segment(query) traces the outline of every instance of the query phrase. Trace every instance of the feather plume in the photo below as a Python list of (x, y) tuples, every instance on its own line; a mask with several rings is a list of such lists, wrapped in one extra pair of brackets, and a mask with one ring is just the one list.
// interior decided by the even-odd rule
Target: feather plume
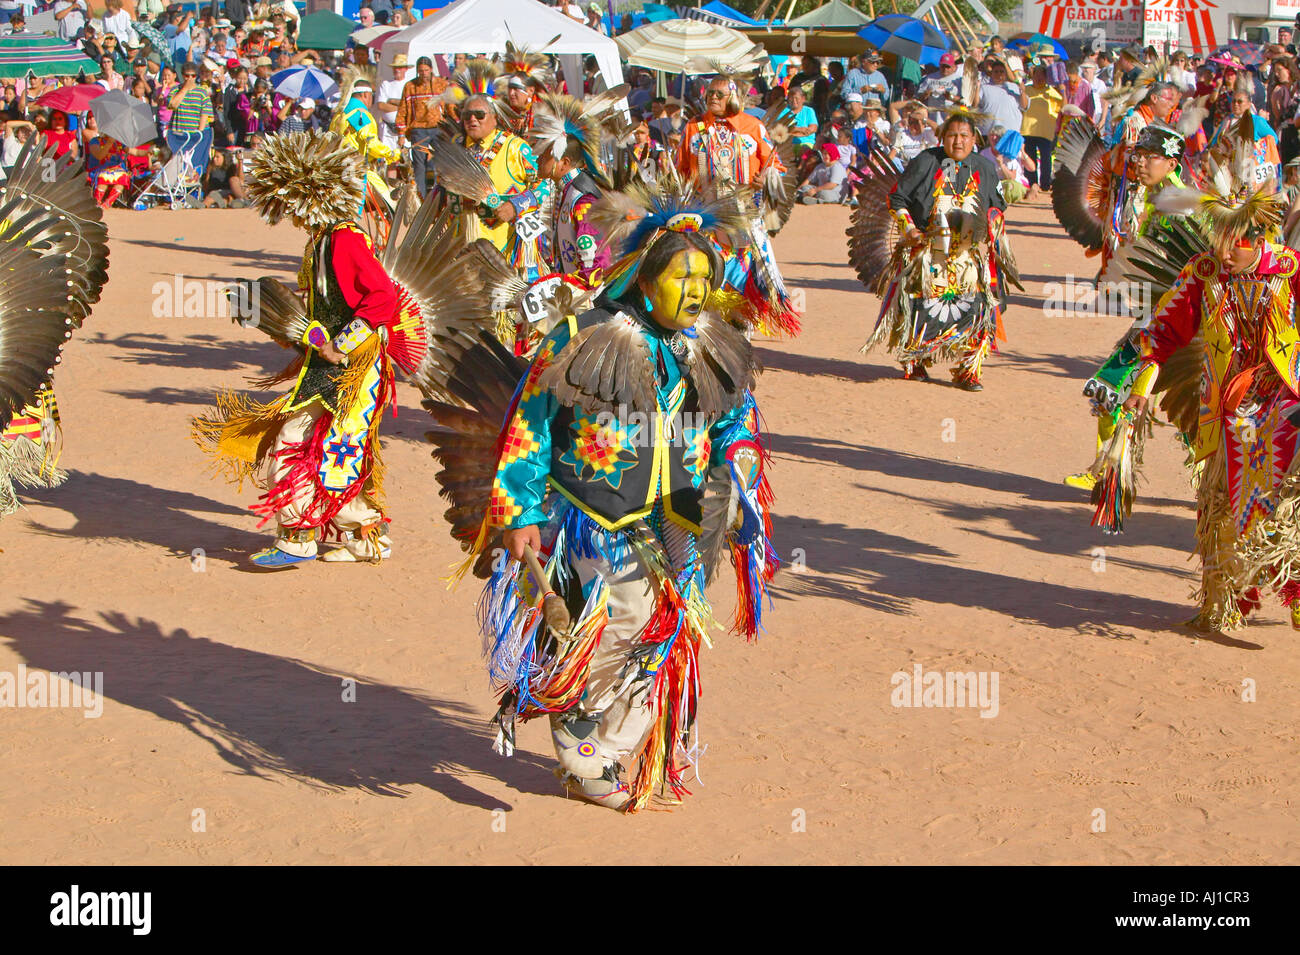
[(501, 69), (503, 74), (511, 74), (523, 77), (539, 91), (553, 89), (556, 84), (556, 77), (551, 65), (551, 59), (544, 51), (561, 38), (558, 34), (536, 51), (526, 44), (516, 43), (511, 38), (506, 41), (504, 54), (501, 59)]
[[(7, 427), (12, 417), (33, 399), (39, 387), (49, 381), (61, 357), (61, 350), (72, 334), (73, 322), (69, 312), (77, 296), (77, 284), (64, 255), (39, 252), (29, 247), (21, 233), (8, 232), (0, 236), (0, 431)], [(31, 232), (55, 229), (55, 223), (34, 223)]]
[(485, 200), (496, 193), (496, 188), (484, 166), (463, 145), (437, 131), (428, 145), (431, 151), (429, 164), (441, 187), (476, 204)]
[(64, 255), (75, 284), (75, 295), (69, 314), (75, 326), (80, 327), (101, 295), (102, 289), (107, 280), (108, 234), (100, 207), (95, 203), (81, 164), (70, 155), (55, 159), (52, 147), (42, 150), (39, 137), (32, 137), (21, 149), (6, 179), (0, 185), (0, 234), (23, 232), (34, 251)]
[(337, 222), (355, 219), (362, 205), (365, 188), (360, 155), (334, 133), (299, 132), (267, 137), (254, 153), (250, 162), (247, 189), (251, 203), (272, 225), (287, 216), (296, 216), (313, 231)]

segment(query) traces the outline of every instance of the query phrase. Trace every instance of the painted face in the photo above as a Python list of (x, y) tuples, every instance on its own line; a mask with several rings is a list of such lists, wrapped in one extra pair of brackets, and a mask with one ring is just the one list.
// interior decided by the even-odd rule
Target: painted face
[(710, 290), (710, 265), (708, 256), (695, 248), (681, 250), (671, 258), (666, 269), (651, 283), (641, 283), (640, 287), (650, 302), (652, 318), (663, 328), (675, 331), (692, 327), (696, 322)]

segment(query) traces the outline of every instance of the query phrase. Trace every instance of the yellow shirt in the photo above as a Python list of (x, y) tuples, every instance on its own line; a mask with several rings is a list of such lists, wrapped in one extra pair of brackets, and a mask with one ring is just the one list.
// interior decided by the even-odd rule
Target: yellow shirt
[(1062, 94), (1054, 87), (1031, 85), (1026, 87), (1030, 105), (1024, 110), (1021, 131), (1025, 137), (1035, 136), (1054, 141), (1056, 135), (1058, 118), (1064, 102)]

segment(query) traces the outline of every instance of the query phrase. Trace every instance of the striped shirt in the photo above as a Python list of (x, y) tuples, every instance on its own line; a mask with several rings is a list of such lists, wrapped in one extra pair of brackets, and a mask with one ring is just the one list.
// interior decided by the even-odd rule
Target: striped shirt
[(188, 91), (174, 110), (169, 128), (173, 132), (183, 133), (190, 132), (199, 132), (203, 127), (201, 120), (205, 115), (210, 122), (214, 117), (210, 96), (204, 87), (195, 87)]

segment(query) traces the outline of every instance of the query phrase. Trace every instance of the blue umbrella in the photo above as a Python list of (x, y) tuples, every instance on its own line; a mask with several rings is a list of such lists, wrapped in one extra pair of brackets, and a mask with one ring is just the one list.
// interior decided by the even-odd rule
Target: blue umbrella
[(1021, 50), (1042, 45), (1050, 45), (1057, 56), (1064, 60), (1069, 59), (1068, 51), (1058, 40), (1041, 33), (1037, 33), (1030, 36), (1022, 36), (1014, 37), (1006, 43), (1009, 48)]
[(941, 56), (950, 49), (951, 43), (945, 34), (927, 22), (902, 14), (889, 14), (878, 17), (860, 29), (857, 34), (881, 51), (907, 57), (922, 64), (937, 64)]
[(338, 91), (338, 85), (324, 72), (311, 66), (294, 66), (279, 71), (271, 75), (272, 86), (275, 91), (292, 99), (309, 98), (323, 102)]

